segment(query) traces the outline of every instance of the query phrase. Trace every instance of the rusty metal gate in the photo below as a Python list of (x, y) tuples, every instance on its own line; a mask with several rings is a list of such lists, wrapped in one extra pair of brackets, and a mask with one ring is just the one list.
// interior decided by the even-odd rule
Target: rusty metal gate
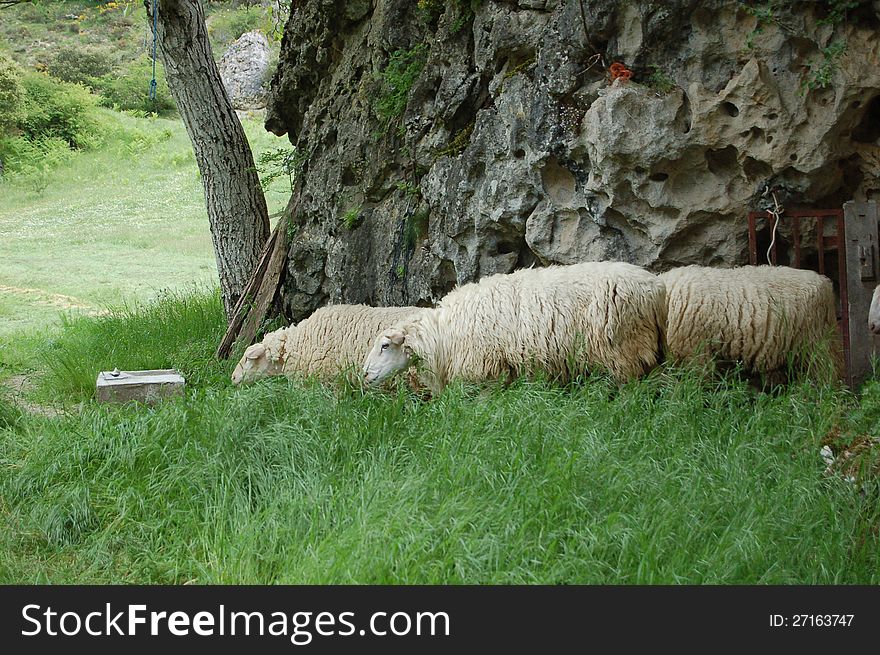
[[(871, 371), (871, 358), (874, 348), (874, 340), (867, 327), (867, 316), (874, 287), (878, 281), (878, 214), (876, 201), (859, 202), (849, 201), (840, 209), (809, 209), (785, 210), (777, 219), (790, 227), (791, 239), (790, 245), (791, 251), (790, 265), (796, 268), (803, 268), (803, 252), (802, 233), (803, 221), (812, 219), (815, 225), (816, 238), (817, 271), (826, 276), (826, 254), (833, 252), (837, 254), (837, 282), (839, 298), (838, 323), (844, 352), (847, 383), (854, 388), (860, 385)], [(765, 219), (770, 228), (777, 217), (769, 211), (749, 212), (748, 219), (750, 264), (755, 265), (759, 263), (757, 224), (760, 219)], [(774, 237), (769, 248), (769, 263), (777, 266), (780, 245)], [(834, 228), (834, 234), (826, 234), (826, 223)]]

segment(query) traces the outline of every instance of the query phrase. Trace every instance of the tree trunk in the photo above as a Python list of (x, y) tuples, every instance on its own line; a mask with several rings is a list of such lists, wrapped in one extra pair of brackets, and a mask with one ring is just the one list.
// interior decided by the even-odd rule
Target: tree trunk
[(245, 133), (228, 97), (212, 54), (201, 0), (144, 0), (151, 26), (153, 22), (152, 8), (158, 4), (158, 44), (168, 84), (188, 133), (201, 174), (224, 306), (228, 319), (245, 288), (251, 273), (258, 264), (262, 249), (269, 235), (268, 210)]

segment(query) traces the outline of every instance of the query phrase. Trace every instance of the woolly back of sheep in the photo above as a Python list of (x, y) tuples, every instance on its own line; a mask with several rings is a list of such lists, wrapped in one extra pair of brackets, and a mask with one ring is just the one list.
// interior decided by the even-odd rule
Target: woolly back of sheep
[(673, 360), (716, 358), (741, 362), (748, 371), (767, 373), (795, 365), (815, 368), (817, 364), (816, 349), (824, 349), (827, 356), (835, 359), (836, 307), (832, 284), (829, 279), (814, 272), (786, 267), (754, 266), (726, 269), (691, 266), (672, 270), (661, 275), (667, 287), (667, 356)]
[(416, 307), (372, 307), (364, 305), (333, 305), (316, 310), (310, 317), (287, 329), (285, 360), (283, 371), (286, 375), (316, 376), (323, 379), (335, 378), (340, 372), (347, 372), (360, 378), (360, 368), (375, 339), (390, 325), (415, 319), (426, 310)]
[(442, 385), (454, 377), (478, 381), (538, 371), (557, 378), (569, 379), (593, 367), (607, 368), (618, 381), (637, 377), (656, 364), (665, 312), (664, 286), (658, 278), (640, 267), (620, 262), (591, 262), (573, 265), (521, 270), (510, 274), (495, 275), (453, 290), (441, 301), (436, 310), (425, 315), (411, 331), (414, 349)]

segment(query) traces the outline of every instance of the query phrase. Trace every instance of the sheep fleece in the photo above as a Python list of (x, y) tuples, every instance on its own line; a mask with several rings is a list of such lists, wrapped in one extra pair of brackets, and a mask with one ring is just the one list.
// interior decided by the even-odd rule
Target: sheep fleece
[(404, 321), (412, 321), (426, 309), (415, 307), (372, 307), (364, 305), (333, 305), (316, 310), (311, 316), (286, 330), (283, 373), (287, 375), (298, 374), (306, 376), (332, 377), (340, 372), (353, 367), (359, 370), (373, 342), (388, 326)]
[(789, 353), (803, 354), (832, 334), (836, 327), (836, 306), (832, 284), (829, 279), (812, 271), (779, 266), (747, 266), (731, 269), (719, 269), (688, 265), (660, 275), (667, 288), (667, 357), (676, 361), (713, 355), (725, 360), (741, 361), (747, 369), (758, 372), (769, 372), (783, 368)]
[(404, 327), (409, 345), (432, 377), (431, 387), (441, 388), (454, 377), (474, 381), (501, 378), (513, 374), (542, 371), (553, 377), (569, 379), (592, 365), (607, 368), (619, 381), (639, 376), (656, 364), (665, 310), (665, 290), (659, 278), (639, 267), (621, 262), (590, 262), (572, 265), (520, 270), (509, 274), (494, 275), (453, 290), (439, 304), (437, 309), (427, 311), (414, 325)]

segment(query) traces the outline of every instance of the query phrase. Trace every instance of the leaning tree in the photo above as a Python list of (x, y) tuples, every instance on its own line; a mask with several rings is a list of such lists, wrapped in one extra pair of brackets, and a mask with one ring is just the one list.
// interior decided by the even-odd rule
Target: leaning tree
[(143, 0), (165, 70), (167, 82), (191, 141), (202, 180), (224, 306), (229, 319), (233, 319), (234, 309), (259, 261), (269, 235), (269, 224), (267, 207), (246, 136), (222, 82), (209, 42), (203, 7), (200, 0)]

